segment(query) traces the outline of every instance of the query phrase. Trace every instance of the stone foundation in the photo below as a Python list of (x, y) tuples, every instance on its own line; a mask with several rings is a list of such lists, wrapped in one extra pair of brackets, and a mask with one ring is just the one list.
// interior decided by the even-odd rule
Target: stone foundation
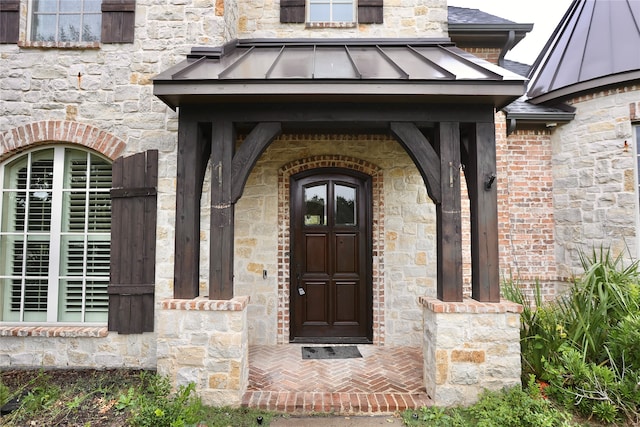
[(188, 300), (169, 299), (162, 301), (157, 320), (158, 346), (158, 356), (157, 369), (159, 374), (168, 376), (176, 387), (194, 382), (198, 394), (205, 405), (218, 406), (239, 406), (248, 385), (249, 364), (248, 357), (247, 306), (250, 298), (245, 296), (226, 300), (210, 300), (203, 298)]
[(77, 326), (1, 326), (0, 331), (0, 368), (5, 369), (17, 368), (54, 369), (64, 368), (83, 369), (102, 369), (121, 368), (156, 369), (155, 341), (155, 334), (151, 333), (128, 335), (123, 335), (107, 331), (107, 327)]
[(520, 315), (523, 306), (507, 301), (496, 303), (481, 303), (474, 300), (466, 299), (459, 303), (443, 302), (433, 298), (422, 297), (418, 300), (423, 307), (424, 317), (424, 381), (427, 393), (437, 406), (470, 405), (477, 402), (479, 394), (485, 389), (496, 390), (521, 384), (520, 333)]

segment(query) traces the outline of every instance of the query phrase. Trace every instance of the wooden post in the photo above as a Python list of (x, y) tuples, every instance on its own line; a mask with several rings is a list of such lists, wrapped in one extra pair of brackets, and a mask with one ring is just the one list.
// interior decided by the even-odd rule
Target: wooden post
[(178, 136), (177, 179), (176, 202), (175, 256), (174, 273), (174, 298), (189, 299), (197, 297), (199, 293), (200, 230), (200, 203), (203, 181), (210, 150), (210, 143), (201, 133), (197, 122), (189, 118), (188, 111), (181, 111)]
[(234, 207), (231, 194), (232, 190), (232, 163), (234, 151), (235, 135), (233, 123), (228, 120), (220, 119), (212, 122), (212, 144), (211, 157), (212, 167), (211, 190), (210, 270), (209, 299), (229, 299), (233, 298)]
[(447, 302), (462, 302), (462, 248), (461, 215), (460, 164), (460, 137), (459, 124), (455, 122), (441, 122), (438, 129), (436, 148), (439, 153), (440, 161), (440, 175), (441, 203), (436, 205), (437, 223), (437, 298)]
[(493, 122), (477, 123), (470, 133), (468, 147), (469, 151), (465, 173), (469, 190), (471, 218), (472, 294), (473, 299), (483, 302), (500, 302), (498, 231), (497, 195), (495, 127)]

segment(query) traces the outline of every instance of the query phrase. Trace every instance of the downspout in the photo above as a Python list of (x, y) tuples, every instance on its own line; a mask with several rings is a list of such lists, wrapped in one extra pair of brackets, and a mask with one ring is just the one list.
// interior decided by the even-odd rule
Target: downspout
[(507, 40), (500, 53), (498, 59), (498, 65), (502, 67), (504, 66), (504, 58), (507, 53), (512, 49), (515, 44), (515, 31), (510, 29)]

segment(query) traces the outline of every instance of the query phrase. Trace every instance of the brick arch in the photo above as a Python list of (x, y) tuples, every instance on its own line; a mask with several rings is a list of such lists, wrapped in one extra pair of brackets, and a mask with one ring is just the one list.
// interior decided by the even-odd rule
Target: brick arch
[(23, 125), (0, 133), (0, 160), (34, 145), (49, 142), (61, 142), (81, 145), (100, 153), (113, 160), (120, 156), (126, 147), (126, 142), (112, 134), (90, 125), (72, 121), (58, 120), (46, 120)]
[(290, 180), (291, 176), (304, 171), (319, 168), (330, 167), (350, 169), (371, 176), (372, 190), (372, 243), (373, 269), (372, 273), (373, 301), (373, 345), (384, 345), (385, 336), (384, 305), (384, 193), (382, 168), (370, 162), (353, 157), (341, 155), (318, 155), (290, 162), (282, 166), (278, 172), (278, 310), (277, 341), (282, 344), (288, 342), (289, 336), (290, 307), (289, 303), (290, 281), (289, 269), (290, 233)]

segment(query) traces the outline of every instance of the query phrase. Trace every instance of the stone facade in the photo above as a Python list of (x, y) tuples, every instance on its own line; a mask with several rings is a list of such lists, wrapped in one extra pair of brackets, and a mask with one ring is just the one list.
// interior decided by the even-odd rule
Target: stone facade
[(427, 393), (434, 401), (435, 405), (444, 406), (466, 405), (475, 403), (483, 390), (498, 390), (520, 384), (521, 369), (520, 352), (520, 320), (521, 306), (507, 301), (499, 303), (479, 303), (470, 299), (460, 303), (444, 303), (434, 298), (419, 298), (424, 308), (424, 339), (423, 344), (425, 384)]
[(76, 368), (81, 367), (98, 369), (135, 367), (149, 369), (156, 369), (156, 343), (155, 334), (149, 333), (137, 335), (122, 335), (107, 332), (107, 327), (15, 327), (5, 326), (0, 328), (0, 368)]
[(579, 252), (584, 251), (588, 254), (594, 248), (611, 248), (613, 255), (621, 254), (626, 257), (638, 258), (637, 224), (638, 216), (637, 172), (631, 118), (640, 97), (640, 87), (636, 85), (594, 93), (570, 100), (569, 104), (576, 108), (576, 115), (573, 121), (554, 130), (551, 136), (553, 154), (553, 191), (556, 232), (555, 239), (558, 277), (567, 278), (580, 271)]
[(212, 301), (207, 299), (185, 300), (163, 300), (158, 316), (157, 343), (158, 360), (157, 365), (158, 373), (167, 376), (177, 387), (193, 383), (204, 404), (212, 406), (240, 405), (243, 393), (247, 389), (249, 369), (246, 309), (249, 297), (239, 297), (228, 301)]

